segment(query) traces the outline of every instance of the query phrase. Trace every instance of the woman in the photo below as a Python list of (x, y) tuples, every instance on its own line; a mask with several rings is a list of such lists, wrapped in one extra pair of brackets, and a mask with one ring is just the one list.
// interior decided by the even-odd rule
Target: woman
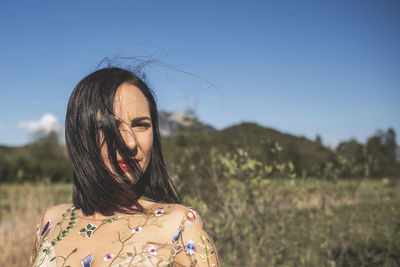
[(66, 147), (73, 166), (73, 205), (65, 204), (54, 206), (46, 211), (38, 228), (35, 252), (31, 260), (32, 266), (218, 266), (218, 257), (212, 241), (203, 229), (203, 225), (198, 213), (193, 209), (179, 204), (180, 200), (168, 176), (161, 152), (156, 103), (150, 90), (144, 82), (130, 71), (118, 68), (106, 68), (97, 71), (84, 78), (75, 88), (70, 98), (66, 118)]

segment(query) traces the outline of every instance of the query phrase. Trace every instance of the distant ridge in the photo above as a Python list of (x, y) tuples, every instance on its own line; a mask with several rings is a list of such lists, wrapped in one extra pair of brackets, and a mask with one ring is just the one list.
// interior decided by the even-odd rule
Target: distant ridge
[[(333, 158), (333, 151), (317, 142), (310, 140), (306, 138), (284, 133), (274, 129), (261, 126), (255, 123), (244, 122), (210, 134), (211, 143), (218, 144), (223, 147), (229, 148), (236, 147), (247, 147), (251, 150), (253, 154), (262, 159), (267, 159), (270, 151), (267, 151), (276, 141), (282, 149), (281, 153), (282, 157), (294, 161), (298, 161), (302, 159), (308, 159), (312, 158), (316, 162), (322, 161)], [(301, 164), (305, 164), (305, 162), (301, 162)]]
[(171, 112), (159, 111), (158, 113), (159, 127), (160, 135), (164, 137), (168, 137), (175, 136), (179, 131), (183, 127), (187, 127), (193, 124), (200, 124), (205, 131), (209, 133), (215, 131), (215, 128), (207, 124), (197, 121), (197, 119), (193, 117), (188, 115), (183, 111), (175, 111)]
[[(231, 126), (221, 130), (211, 132), (203, 136), (202, 145), (203, 149), (208, 149), (213, 146), (222, 152), (231, 152), (238, 148), (242, 148), (247, 150), (250, 156), (265, 163), (270, 163), (276, 160), (286, 162), (291, 161), (294, 165), (297, 171), (301, 173), (304, 170), (311, 170), (335, 159), (335, 152), (319, 143), (308, 139), (304, 137), (300, 137), (284, 133), (274, 129), (261, 126), (255, 123), (243, 122), (239, 124)], [(165, 139), (163, 145), (167, 152), (176, 150), (176, 137), (172, 136)], [(197, 138), (195, 135), (191, 138), (187, 139), (189, 143), (193, 143)]]

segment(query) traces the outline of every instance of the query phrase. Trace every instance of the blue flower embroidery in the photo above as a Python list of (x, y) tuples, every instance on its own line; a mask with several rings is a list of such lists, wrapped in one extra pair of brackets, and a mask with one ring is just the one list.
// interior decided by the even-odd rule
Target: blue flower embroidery
[(190, 241), (189, 239), (185, 246), (186, 253), (190, 255), (194, 255), (195, 251), (196, 253), (196, 249), (195, 242), (194, 241), (190, 239)]
[(93, 257), (92, 254), (90, 254), (82, 260), (81, 261), (82, 267), (91, 267), (93, 261)]
[(173, 242), (176, 243), (177, 243), (179, 237), (180, 237), (182, 230), (180, 227), (179, 230), (177, 234), (173, 237)]
[(50, 220), (48, 221), (47, 222), (44, 227), (41, 234), (41, 236), (42, 238), (49, 229), (50, 229), (51, 221)]

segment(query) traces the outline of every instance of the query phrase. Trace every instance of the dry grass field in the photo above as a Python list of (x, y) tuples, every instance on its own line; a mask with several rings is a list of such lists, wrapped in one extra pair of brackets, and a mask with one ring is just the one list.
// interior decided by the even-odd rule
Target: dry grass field
[(58, 203), (71, 202), (71, 185), (59, 184), (55, 185), (37, 184), (39, 185), (24, 184), (22, 185), (0, 185), (0, 266), (13, 266), (17, 267), (27, 266), (31, 253), (37, 224), (43, 211), (50, 205)]
[[(188, 204), (196, 207), (202, 215), (215, 239), (224, 266), (400, 266), (400, 185), (380, 180), (353, 180), (330, 182), (313, 179), (299, 180), (271, 180), (258, 197), (255, 208), (248, 206), (253, 204), (247, 202), (236, 189), (227, 191), (227, 203), (205, 203), (200, 200), (194, 200), (184, 196)], [(0, 266), (27, 266), (31, 252), (37, 224), (41, 213), (49, 206), (58, 203), (71, 202), (71, 184), (65, 184), (7, 184), (0, 186)], [(232, 196), (238, 194), (238, 201)]]

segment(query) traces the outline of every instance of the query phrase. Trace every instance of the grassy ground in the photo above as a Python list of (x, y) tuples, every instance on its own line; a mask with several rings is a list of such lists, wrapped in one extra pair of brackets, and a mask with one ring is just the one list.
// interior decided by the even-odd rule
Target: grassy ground
[[(253, 204), (243, 201), (223, 203), (204, 203), (194, 200), (187, 203), (198, 209), (215, 239), (224, 266), (400, 266), (400, 184), (383, 183), (379, 180), (351, 180), (331, 182), (316, 179), (294, 180), (276, 180), (272, 179), (259, 195)], [(41, 214), (48, 206), (59, 203), (71, 202), (71, 184), (40, 184), (34, 185), (0, 185), (0, 266), (26, 266), (30, 256), (37, 223)], [(233, 210), (226, 206), (230, 203), (236, 205)], [(227, 201), (233, 191), (227, 189)]]
[(34, 238), (36, 230), (36, 226), (39, 222), (40, 216), (46, 208), (56, 203), (71, 202), (71, 185), (62, 184), (52, 185), (41, 184), (35, 185), (26, 184), (22, 185), (0, 185), (0, 266), (27, 266), (31, 255)]

